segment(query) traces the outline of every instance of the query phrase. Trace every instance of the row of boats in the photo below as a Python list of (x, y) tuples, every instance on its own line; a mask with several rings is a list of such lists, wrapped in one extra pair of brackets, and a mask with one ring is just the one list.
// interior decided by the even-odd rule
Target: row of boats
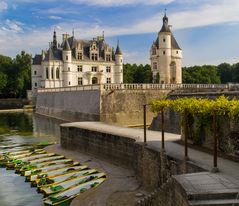
[(48, 153), (43, 149), (32, 148), (32, 149), (27, 148), (22, 150), (6, 152), (0, 155), (0, 166), (9, 169), (14, 169), (16, 173), (20, 174), (25, 177), (25, 181), (30, 182), (32, 187), (36, 187), (38, 192), (43, 193), (44, 197), (43, 201), (45, 206), (69, 206), (73, 198), (74, 198), (82, 193), (103, 183), (106, 179), (106, 174), (102, 172), (99, 172), (95, 169), (91, 169), (86, 165), (82, 165), (78, 162), (75, 162), (71, 159), (66, 158), (62, 155), (58, 155), (54, 153)]

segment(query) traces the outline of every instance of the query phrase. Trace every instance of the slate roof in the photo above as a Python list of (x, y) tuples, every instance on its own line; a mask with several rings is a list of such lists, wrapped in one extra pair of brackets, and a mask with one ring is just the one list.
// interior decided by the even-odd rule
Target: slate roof
[(34, 56), (32, 64), (35, 65), (41, 65), (42, 57), (42, 55), (35, 55), (35, 58)]

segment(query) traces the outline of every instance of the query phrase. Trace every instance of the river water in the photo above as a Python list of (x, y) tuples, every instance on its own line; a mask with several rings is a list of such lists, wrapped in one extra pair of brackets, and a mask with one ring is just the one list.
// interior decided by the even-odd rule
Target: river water
[[(59, 128), (60, 121), (44, 117), (30, 113), (25, 114), (23, 113), (0, 113), (0, 146), (6, 145), (19, 144), (29, 144), (47, 140), (50, 141), (59, 142), (60, 131)], [(29, 183), (24, 182), (24, 177), (15, 174), (13, 170), (7, 170), (4, 168), (0, 168), (0, 206), (43, 206), (42, 195), (37, 193), (35, 188), (31, 188)]]

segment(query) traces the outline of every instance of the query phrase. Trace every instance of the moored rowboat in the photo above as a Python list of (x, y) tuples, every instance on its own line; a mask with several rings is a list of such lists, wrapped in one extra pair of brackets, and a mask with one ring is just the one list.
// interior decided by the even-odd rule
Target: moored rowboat
[(106, 174), (104, 173), (95, 173), (97, 174), (92, 174), (90, 175), (77, 177), (73, 179), (66, 181), (58, 183), (54, 183), (46, 186), (44, 186), (39, 190), (45, 194), (43, 195), (48, 195), (46, 196), (62, 191), (68, 189), (71, 187), (81, 184), (85, 183), (94, 179), (100, 178), (106, 176)]
[[(86, 168), (89, 166), (76, 166), (73, 165), (65, 167), (59, 169), (43, 172), (38, 174), (29, 176), (29, 179), (31, 182), (36, 180), (37, 179), (45, 177), (54, 176), (62, 174), (73, 170), (81, 170)], [(79, 164), (81, 163), (75, 163), (75, 165)]]
[(71, 171), (67, 173), (61, 175), (49, 177), (38, 179), (35, 181), (37, 185), (37, 187), (41, 187), (41, 186), (50, 184), (60, 182), (66, 181), (74, 178), (89, 175), (97, 172), (97, 170), (93, 169), (89, 169), (87, 170)]
[(99, 185), (105, 181), (105, 178), (98, 178), (100, 179), (93, 180), (76, 186), (66, 190), (50, 196), (44, 200), (44, 205), (47, 206), (57, 206), (70, 205), (70, 203), (72, 200), (74, 198), (84, 192)]

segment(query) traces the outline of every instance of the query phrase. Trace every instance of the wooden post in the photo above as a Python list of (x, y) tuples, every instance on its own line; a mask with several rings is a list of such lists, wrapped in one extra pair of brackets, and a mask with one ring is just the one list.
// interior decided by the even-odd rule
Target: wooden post
[(164, 132), (164, 108), (162, 108), (161, 111), (161, 133), (162, 137), (161, 142), (162, 140), (161, 145), (162, 150), (166, 149), (165, 148)]
[(213, 163), (213, 167), (212, 172), (218, 172), (217, 157), (218, 156), (217, 151), (218, 140), (217, 137), (217, 118), (216, 113), (214, 110), (213, 117), (213, 131), (214, 145), (213, 154), (214, 152)]
[(144, 143), (146, 143), (146, 105), (147, 104), (143, 105), (143, 117), (144, 131)]
[(185, 108), (184, 114), (184, 118), (183, 116), (184, 120), (184, 138), (185, 152), (185, 158), (187, 161), (188, 157), (188, 126), (187, 121), (188, 123), (187, 118), (188, 114), (187, 116), (187, 111)]

